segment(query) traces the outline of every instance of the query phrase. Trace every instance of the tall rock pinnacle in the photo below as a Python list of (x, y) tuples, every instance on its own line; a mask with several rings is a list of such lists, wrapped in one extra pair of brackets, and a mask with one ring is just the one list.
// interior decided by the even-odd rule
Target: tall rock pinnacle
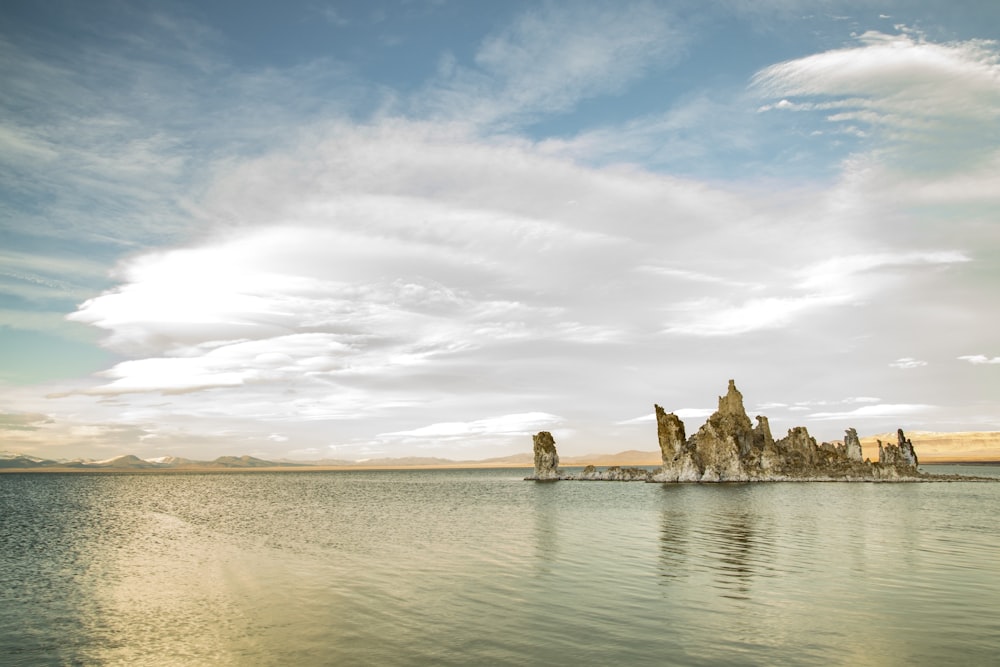
[(534, 470), (533, 480), (555, 480), (560, 478), (559, 463), (559, 457), (555, 446), (555, 442), (551, 433), (547, 431), (542, 431), (533, 436)]
[(673, 413), (666, 413), (663, 408), (658, 405), (654, 405), (657, 426), (658, 440), (663, 462), (673, 461), (682, 455), (686, 439), (684, 423)]
[(845, 431), (844, 443), (847, 459), (859, 462), (863, 460), (862, 447), (855, 428), (850, 428)]
[(750, 423), (745, 411), (742, 394), (736, 387), (734, 380), (730, 378), (726, 395), (718, 398), (718, 414), (734, 417), (738, 419), (746, 419), (747, 424)]

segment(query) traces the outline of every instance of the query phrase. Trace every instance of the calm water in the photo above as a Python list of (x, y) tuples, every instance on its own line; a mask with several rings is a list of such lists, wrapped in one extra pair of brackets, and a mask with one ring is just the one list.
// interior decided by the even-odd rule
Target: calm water
[[(7, 665), (610, 665), (717, 665), (721, 664), (882, 665), (997, 664), (1000, 643), (1000, 483), (659, 485), (638, 483), (524, 483), (522, 470), (134, 475), (0, 474), (0, 663)], [(961, 468), (960, 472), (1000, 476), (1000, 468)]]

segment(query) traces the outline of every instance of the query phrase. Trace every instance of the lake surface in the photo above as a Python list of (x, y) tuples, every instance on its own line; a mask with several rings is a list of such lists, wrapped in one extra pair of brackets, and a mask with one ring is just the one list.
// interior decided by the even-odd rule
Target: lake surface
[[(0, 474), (0, 663), (7, 665), (774, 665), (995, 665), (1000, 655), (1000, 483), (802, 483), (691, 485), (597, 482), (525, 483), (523, 470), (442, 470), (196, 474)], [(928, 467), (924, 470), (1000, 476), (1000, 467)]]

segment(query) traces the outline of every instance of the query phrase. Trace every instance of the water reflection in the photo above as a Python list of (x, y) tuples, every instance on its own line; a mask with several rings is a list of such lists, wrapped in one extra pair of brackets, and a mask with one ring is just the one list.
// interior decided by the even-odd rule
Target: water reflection
[(80, 609), (81, 621), (90, 640), (83, 656), (91, 664), (183, 664), (208, 657), (217, 664), (237, 664), (236, 655), (254, 648), (253, 638), (260, 630), (245, 613), (244, 601), (234, 595), (232, 562), (245, 562), (247, 556), (225, 540), (177, 517), (151, 511), (142, 500), (137, 480), (123, 477), (102, 486), (103, 517), (100, 538), (90, 541), (83, 557), (94, 574), (87, 594), (88, 604)]
[(758, 512), (753, 508), (748, 491), (738, 486), (721, 486), (710, 488), (696, 487), (677, 489), (660, 515), (660, 576), (664, 583), (694, 576), (709, 575), (709, 586), (721, 591), (720, 596), (748, 600), (755, 578), (772, 574), (772, 548), (768, 545), (775, 539), (767, 531)]
[(664, 509), (661, 514), (660, 529), (660, 576), (668, 580), (682, 578), (689, 574), (687, 569), (688, 559), (688, 548), (689, 518), (684, 512), (673, 509)]
[(539, 573), (548, 574), (552, 572), (554, 563), (558, 560), (559, 524), (556, 514), (559, 505), (556, 501), (557, 485), (553, 483), (539, 482), (531, 482), (532, 488), (530, 494), (533, 519), (535, 556), (534, 563)]
[(748, 599), (748, 595), (754, 575), (758, 572), (757, 538), (755, 532), (752, 514), (746, 511), (736, 510), (719, 515), (706, 524), (706, 533), (701, 536), (708, 543), (709, 551), (715, 558), (717, 565), (714, 569), (716, 587), (724, 591), (723, 596), (738, 599)]

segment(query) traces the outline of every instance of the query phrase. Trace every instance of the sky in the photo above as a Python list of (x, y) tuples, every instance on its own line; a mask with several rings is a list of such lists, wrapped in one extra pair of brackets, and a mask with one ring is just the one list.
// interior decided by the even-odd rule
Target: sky
[(767, 414), (776, 437), (801, 424), (820, 440), (893, 431), (1000, 430), (1000, 3), (991, 0), (554, 2), (363, 1), (242, 2), (7, 0), (0, 13), (0, 450), (50, 458), (250, 455), (301, 460), (426, 456), (478, 459), (530, 451), (532, 432), (552, 430), (562, 455), (657, 449), (653, 403), (678, 413), (693, 434), (734, 378), (750, 415)]

